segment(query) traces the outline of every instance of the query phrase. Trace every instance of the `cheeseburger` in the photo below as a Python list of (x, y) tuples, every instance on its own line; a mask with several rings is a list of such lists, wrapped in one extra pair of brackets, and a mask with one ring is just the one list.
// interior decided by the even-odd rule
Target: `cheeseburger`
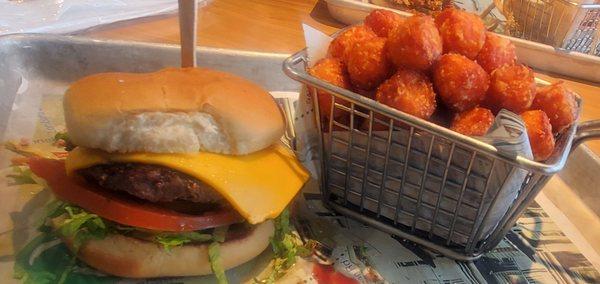
[(65, 93), (64, 110), (67, 131), (70, 141), (76, 146), (65, 160), (32, 159), (28, 162), (33, 172), (45, 180), (60, 202), (50, 214), (50, 223), (79, 259), (100, 271), (118, 276), (135, 278), (216, 274), (223, 278), (223, 271), (251, 260), (267, 248), (274, 233), (273, 219), (281, 214), (309, 177), (308, 173), (296, 159), (293, 153), (279, 142), (284, 132), (284, 118), (274, 99), (262, 88), (242, 78), (230, 74), (202, 68), (170, 68), (151, 73), (140, 74), (124, 73), (102, 73), (86, 77), (72, 84)]

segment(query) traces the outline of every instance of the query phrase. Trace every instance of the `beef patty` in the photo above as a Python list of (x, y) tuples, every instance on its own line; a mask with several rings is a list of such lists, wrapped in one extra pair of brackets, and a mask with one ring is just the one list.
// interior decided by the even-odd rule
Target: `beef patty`
[(211, 203), (220, 204), (224, 203), (223, 197), (216, 192), (208, 185), (192, 177), (172, 169), (166, 167), (155, 165), (132, 163), (114, 163), (93, 166), (89, 168), (79, 170), (78, 172), (87, 182), (108, 190), (121, 191), (126, 192), (139, 198), (153, 202), (169, 202), (179, 200), (183, 200), (200, 203)]

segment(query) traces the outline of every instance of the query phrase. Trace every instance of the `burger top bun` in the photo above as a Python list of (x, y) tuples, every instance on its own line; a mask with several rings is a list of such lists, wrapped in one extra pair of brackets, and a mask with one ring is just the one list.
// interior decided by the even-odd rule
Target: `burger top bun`
[(224, 154), (243, 155), (263, 149), (273, 144), (284, 134), (284, 124), (282, 114), (273, 98), (263, 89), (250, 81), (231, 74), (203, 68), (168, 68), (152, 73), (101, 73), (86, 77), (72, 84), (65, 94), (64, 107), (66, 126), (70, 138), (75, 145), (100, 149), (110, 152), (139, 152), (176, 153), (204, 151)]

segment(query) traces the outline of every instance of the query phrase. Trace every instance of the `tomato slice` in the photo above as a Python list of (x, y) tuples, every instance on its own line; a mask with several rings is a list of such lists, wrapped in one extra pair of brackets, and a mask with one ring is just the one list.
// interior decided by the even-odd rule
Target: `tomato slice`
[(193, 231), (211, 228), (242, 222), (243, 218), (233, 210), (223, 210), (216, 212), (207, 212), (202, 215), (192, 215), (178, 212), (156, 206), (151, 203), (130, 199), (106, 190), (99, 190), (91, 186), (82, 185), (66, 175), (64, 160), (57, 160), (38, 158), (30, 158), (28, 163), (33, 173), (45, 180), (58, 199), (74, 204), (101, 217), (124, 225), (162, 231)]

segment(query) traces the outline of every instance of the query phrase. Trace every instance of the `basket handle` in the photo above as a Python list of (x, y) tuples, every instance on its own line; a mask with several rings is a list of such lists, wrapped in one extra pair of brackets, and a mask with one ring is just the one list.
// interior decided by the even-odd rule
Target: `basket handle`
[(573, 150), (582, 143), (588, 140), (592, 139), (596, 139), (600, 138), (600, 120), (593, 120), (587, 121), (579, 124), (573, 140), (573, 145), (571, 151)]

